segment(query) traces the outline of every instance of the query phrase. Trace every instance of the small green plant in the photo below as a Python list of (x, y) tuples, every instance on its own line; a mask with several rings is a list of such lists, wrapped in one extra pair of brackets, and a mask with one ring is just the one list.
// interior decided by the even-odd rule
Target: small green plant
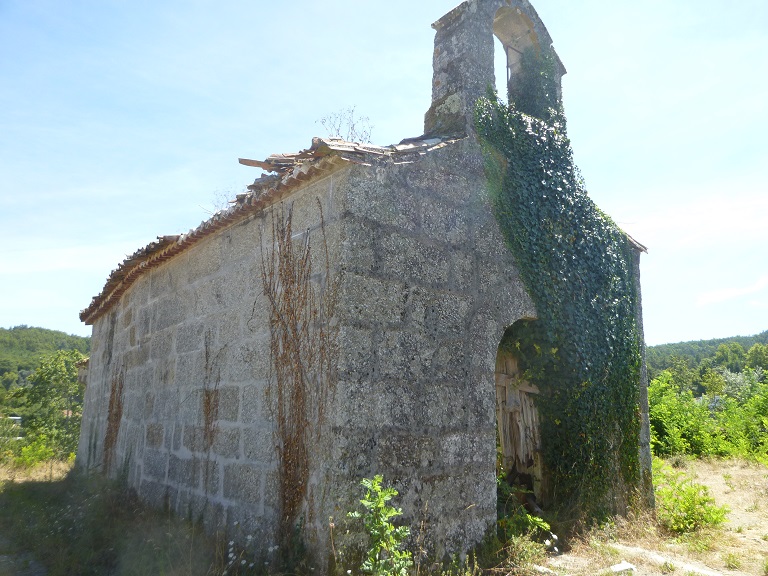
[(676, 568), (674, 564), (668, 561), (665, 561), (660, 567), (660, 571), (664, 574), (670, 574), (674, 572)]
[(716, 548), (712, 545), (715, 541), (707, 531), (701, 531), (685, 534), (684, 534), (677, 540), (685, 545), (691, 552), (700, 553), (705, 553)]
[(768, 558), (766, 558), (763, 562), (762, 566), (763, 574), (764, 576), (768, 576)]
[(672, 470), (659, 459), (654, 458), (654, 476), (656, 483), (657, 517), (661, 525), (669, 531), (681, 534), (692, 532), (708, 526), (715, 526), (724, 522), (728, 511), (727, 507), (716, 506), (706, 487), (693, 481), (683, 473)]
[(670, 458), (669, 462), (672, 467), (678, 469), (684, 469), (688, 467), (688, 462), (685, 456), (680, 454), (675, 454)]
[(523, 506), (520, 506), (509, 515), (505, 516), (498, 520), (498, 526), (505, 541), (515, 535), (523, 535), (528, 534), (532, 536), (539, 536), (543, 537), (551, 534), (551, 529), (549, 523), (539, 517), (527, 513)]
[(366, 490), (365, 497), (359, 501), (365, 507), (365, 512), (353, 511), (348, 513), (349, 518), (362, 519), (369, 538), (369, 547), (365, 559), (360, 567), (363, 572), (377, 576), (407, 576), (408, 568), (413, 564), (411, 551), (401, 549), (404, 542), (410, 533), (409, 527), (395, 527), (390, 520), (402, 514), (402, 510), (391, 506), (388, 502), (399, 493), (393, 488), (386, 488), (382, 486), (383, 479), (382, 475), (375, 475), (373, 479), (362, 479), (361, 484)]
[(532, 565), (541, 562), (546, 556), (547, 551), (558, 554), (558, 537), (551, 532), (550, 524), (540, 517), (529, 514), (520, 502), (522, 496), (528, 491), (520, 486), (510, 485), (502, 476), (497, 477), (497, 509), (498, 519), (496, 529), (488, 533), (482, 543), (475, 548), (474, 555), (476, 567), (483, 571), (518, 574), (527, 574)]
[(726, 567), (731, 570), (735, 570), (740, 568), (742, 563), (738, 556), (733, 553), (726, 553), (723, 557), (723, 561)]

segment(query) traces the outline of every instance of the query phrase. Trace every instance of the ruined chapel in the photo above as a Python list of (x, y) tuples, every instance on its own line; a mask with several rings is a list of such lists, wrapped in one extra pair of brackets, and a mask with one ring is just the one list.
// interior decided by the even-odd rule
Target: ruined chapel
[[(327, 552), (329, 517), (341, 519), (359, 498), (359, 479), (379, 474), (397, 488), (406, 523), (426, 525), (435, 554), (462, 553), (481, 539), (496, 519), (497, 428), (504, 463), (533, 477), (532, 490), (542, 491), (535, 389), (520, 379), (514, 357), (499, 351), (502, 337), (517, 321), (537, 318), (537, 309), (499, 230), (488, 196), (483, 154), (473, 130), (473, 105), (494, 83), (494, 42), (501, 42), (507, 55), (508, 82), (514, 83), (523, 49), (553, 45), (549, 34), (528, 0), (467, 0), (436, 22), (432, 103), (425, 117), (424, 135), (388, 147), (318, 137), (302, 152), (240, 162), (265, 172), (226, 208), (186, 234), (160, 237), (121, 262), (80, 317), (93, 331), (77, 466), (124, 479), (146, 502), (204, 522), (207, 529), (224, 531), (236, 540), (252, 534), (266, 550), (277, 543), (287, 524), (300, 525), (310, 549)], [(647, 469), (650, 460), (645, 382), (639, 382), (640, 462)], [(634, 275), (638, 283), (641, 246), (635, 243)], [(640, 308), (635, 319), (642, 338)]]

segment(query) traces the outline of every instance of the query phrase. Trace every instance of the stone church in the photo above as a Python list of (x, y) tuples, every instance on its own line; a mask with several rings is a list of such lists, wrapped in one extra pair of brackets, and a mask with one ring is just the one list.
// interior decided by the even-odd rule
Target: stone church
[[(503, 455), (510, 466), (535, 459), (538, 448), (535, 392), (517, 379), (514, 359), (498, 354), (504, 331), (519, 320), (536, 318), (538, 313), (498, 227), (487, 194), (482, 153), (472, 127), (473, 104), (494, 82), (494, 42), (500, 41), (507, 53), (508, 82), (515, 82), (519, 54), (526, 48), (553, 45), (549, 34), (528, 0), (468, 0), (435, 22), (433, 100), (425, 118), (424, 135), (388, 147), (317, 137), (305, 151), (240, 162), (265, 172), (225, 209), (186, 234), (160, 237), (123, 261), (109, 276), (104, 287), (80, 316), (93, 332), (77, 465), (122, 478), (148, 503), (202, 521), (210, 531), (222, 530), (238, 541), (253, 534), (265, 548), (277, 545), (289, 525), (299, 525), (311, 550), (326, 553), (330, 516), (340, 520), (359, 498), (359, 479), (379, 474), (398, 489), (405, 522), (426, 527), (434, 554), (462, 553), (481, 539), (496, 519), (497, 420)], [(641, 463), (649, 462), (647, 402), (641, 392)], [(508, 409), (513, 395), (523, 409)]]

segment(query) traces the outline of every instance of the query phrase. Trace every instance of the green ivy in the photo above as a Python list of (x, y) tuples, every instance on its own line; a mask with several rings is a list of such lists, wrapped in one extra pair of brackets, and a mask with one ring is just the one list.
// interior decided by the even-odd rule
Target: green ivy
[(476, 128), (485, 152), (487, 175), (496, 218), (537, 308), (538, 320), (517, 322), (506, 334), (503, 345), (514, 348), (527, 377), (543, 391), (537, 403), (542, 419), (541, 428), (544, 460), (551, 478), (550, 494), (562, 507), (576, 506), (579, 511), (591, 515), (618, 511), (626, 500), (613, 498), (641, 485), (638, 458), (640, 357), (636, 315), (637, 295), (633, 275), (634, 250), (627, 236), (588, 198), (582, 178), (574, 164), (556, 79), (554, 54), (529, 50), (523, 54), (521, 75), (507, 105), (492, 92), (477, 102), (475, 112)]

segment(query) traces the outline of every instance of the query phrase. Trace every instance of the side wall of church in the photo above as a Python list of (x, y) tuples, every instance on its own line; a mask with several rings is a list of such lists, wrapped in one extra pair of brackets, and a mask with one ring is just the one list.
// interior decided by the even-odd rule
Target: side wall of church
[(269, 310), (262, 283), (262, 254), (268, 256), (272, 249), (272, 215), (293, 206), (293, 230), (316, 235), (320, 225), (319, 199), (322, 204), (329, 239), (339, 237), (334, 195), (336, 174), (313, 183), (265, 211), (202, 240), (184, 252), (143, 274), (127, 291), (113, 309), (95, 322), (77, 463), (80, 467), (124, 478), (146, 502), (203, 522), (212, 530), (226, 529), (233, 537), (250, 535), (266, 548), (275, 544), (279, 511), (274, 420), (267, 394), (271, 373)]

